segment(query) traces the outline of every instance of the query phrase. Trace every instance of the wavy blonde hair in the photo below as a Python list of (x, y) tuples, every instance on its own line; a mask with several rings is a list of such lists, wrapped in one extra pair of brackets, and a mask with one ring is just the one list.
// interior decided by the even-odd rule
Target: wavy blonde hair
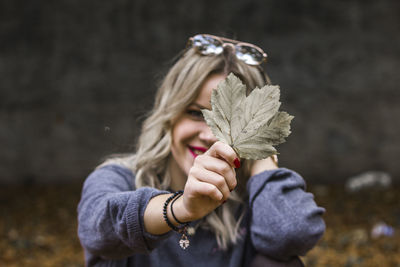
[[(132, 170), (135, 174), (135, 182), (136, 188), (147, 186), (164, 190), (169, 188), (171, 180), (167, 167), (171, 158), (172, 130), (174, 122), (197, 97), (204, 81), (211, 74), (217, 73), (226, 75), (232, 72), (242, 80), (247, 86), (248, 92), (256, 87), (261, 87), (270, 82), (268, 77), (260, 67), (250, 66), (236, 59), (235, 55), (228, 49), (220, 56), (201, 56), (192, 48), (187, 50), (169, 71), (163, 80), (157, 92), (154, 105), (143, 125), (137, 142), (136, 153), (112, 158), (104, 162), (101, 166), (108, 164), (120, 164)], [(238, 230), (243, 214), (237, 215), (238, 209), (247, 197), (246, 188), (247, 181), (250, 176), (250, 168), (251, 162), (242, 160), (242, 166), (237, 172), (238, 184), (237, 189), (232, 192), (229, 201), (205, 217), (201, 223), (202, 227), (207, 228), (214, 232), (219, 246), (223, 249), (227, 249), (231, 244), (235, 244), (240, 237)]]

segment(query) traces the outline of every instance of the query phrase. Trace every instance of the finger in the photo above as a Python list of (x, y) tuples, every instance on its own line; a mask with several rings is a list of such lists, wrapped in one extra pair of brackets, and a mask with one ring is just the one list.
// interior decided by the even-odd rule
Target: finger
[(201, 180), (195, 180), (197, 181), (191, 184), (192, 188), (191, 189), (192, 195), (197, 196), (206, 196), (210, 198), (215, 201), (220, 202), (224, 199), (224, 196), (222, 192), (214, 185), (210, 183), (199, 181)]
[(233, 167), (237, 168), (240, 167), (240, 161), (238, 156), (232, 147), (220, 141), (218, 141), (212, 145), (209, 150), (206, 151), (205, 155), (209, 155), (215, 157), (224, 159), (227, 162)]
[(229, 191), (231, 191), (237, 186), (237, 182), (235, 169), (224, 160), (207, 155), (201, 155), (196, 158), (196, 164), (200, 165), (205, 169), (214, 173), (218, 174), (224, 178), (226, 184), (227, 184)]
[(224, 177), (215, 172), (204, 169), (197, 171), (196, 170), (192, 172), (193, 177), (197, 179), (197, 180), (205, 183), (209, 183), (213, 185), (218, 188), (219, 191), (223, 194), (223, 198), (224, 200), (228, 199), (231, 190), (230, 189)]

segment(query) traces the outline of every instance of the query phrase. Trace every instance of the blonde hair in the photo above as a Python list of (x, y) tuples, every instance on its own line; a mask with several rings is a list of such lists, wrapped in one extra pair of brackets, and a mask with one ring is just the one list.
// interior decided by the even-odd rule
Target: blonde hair
[[(265, 85), (265, 83), (269, 83), (269, 79), (260, 67), (250, 66), (236, 59), (235, 55), (229, 50), (218, 56), (202, 56), (192, 49), (188, 49), (178, 61), (171, 68), (163, 80), (157, 92), (154, 105), (143, 125), (138, 139), (136, 153), (120, 157), (114, 157), (104, 162), (101, 166), (108, 164), (120, 164), (132, 170), (135, 174), (135, 182), (136, 188), (147, 186), (164, 190), (169, 188), (171, 178), (167, 170), (168, 163), (171, 157), (171, 146), (172, 140), (171, 133), (174, 122), (197, 97), (203, 83), (209, 75), (215, 73), (228, 75), (231, 71), (247, 85), (248, 90)], [(231, 193), (229, 201), (204, 218), (202, 226), (209, 229), (215, 233), (218, 244), (223, 249), (227, 249), (229, 245), (235, 244), (240, 237), (238, 229), (243, 213), (237, 220), (234, 213), (246, 197), (246, 183), (250, 175), (249, 171), (251, 162), (242, 160), (242, 167), (237, 171), (238, 187)]]

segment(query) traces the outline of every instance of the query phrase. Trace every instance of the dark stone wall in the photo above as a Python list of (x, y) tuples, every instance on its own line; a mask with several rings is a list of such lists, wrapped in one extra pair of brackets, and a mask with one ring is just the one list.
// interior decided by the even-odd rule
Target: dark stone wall
[(157, 84), (175, 57), (184, 47), (188, 37), (197, 33), (209, 33), (223, 35), (254, 43), (265, 49), (269, 56), (269, 61), (265, 66), (274, 83), (282, 87), (282, 109), (294, 115), (293, 132), (286, 143), (279, 147), (281, 164), (302, 173), (308, 181), (334, 183), (343, 181), (349, 176), (367, 170), (381, 170), (389, 172), (395, 179), (399, 179), (400, 169), (397, 159), (400, 154), (399, 93), (400, 75), (400, 2), (395, 0), (358, 0), (340, 1), (297, 0), (277, 1), (270, 0), (204, 1), (138, 1), (118, 0), (112, 1), (78, 0), (0, 1), (0, 183), (37, 183), (80, 181), (108, 154), (131, 151), (141, 122), (152, 103)]

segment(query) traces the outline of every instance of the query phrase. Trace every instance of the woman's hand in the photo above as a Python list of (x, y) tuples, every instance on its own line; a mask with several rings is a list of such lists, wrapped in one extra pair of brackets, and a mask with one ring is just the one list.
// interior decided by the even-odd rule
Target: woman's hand
[(235, 159), (238, 163), (238, 157), (233, 149), (228, 145), (221, 142), (216, 142), (202, 155), (197, 156), (192, 167), (189, 172), (187, 181), (185, 185), (183, 197), (174, 206), (174, 211), (179, 208), (179, 214), (178, 218), (183, 221), (191, 221), (199, 219), (211, 212), (227, 200), (231, 191), (235, 188), (237, 184), (235, 168)]
[(276, 155), (274, 155), (265, 159), (260, 160), (256, 160), (253, 164), (250, 171), (251, 172), (251, 176), (253, 176), (267, 170), (277, 169), (278, 167), (278, 160)]

